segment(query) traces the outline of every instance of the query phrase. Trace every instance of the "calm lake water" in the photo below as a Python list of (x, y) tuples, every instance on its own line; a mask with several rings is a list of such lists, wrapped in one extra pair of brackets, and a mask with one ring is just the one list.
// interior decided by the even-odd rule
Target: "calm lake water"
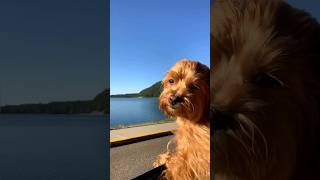
[(0, 115), (0, 180), (33, 180), (37, 179), (42, 180), (101, 180), (107, 177), (107, 152), (106, 150), (108, 133), (107, 122), (107, 117), (103, 116), (67, 115)]
[(158, 98), (110, 98), (110, 127), (116, 127), (120, 125), (129, 125), (138, 124), (151, 121), (155, 121), (162, 120), (166, 118), (164, 114), (160, 112), (158, 107), (159, 103), (159, 102)]

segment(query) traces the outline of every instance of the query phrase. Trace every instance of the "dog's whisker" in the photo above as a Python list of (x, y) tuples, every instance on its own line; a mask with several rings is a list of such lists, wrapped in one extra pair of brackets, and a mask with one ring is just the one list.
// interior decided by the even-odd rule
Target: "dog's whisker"
[(182, 106), (189, 110), (190, 108), (190, 106), (188, 102), (186, 100), (185, 103), (182, 103)]
[(194, 112), (195, 110), (193, 103), (187, 98), (185, 96), (184, 101), (186, 102), (188, 110), (189, 109), (191, 109), (191, 112)]
[[(245, 123), (241, 121), (238, 122), (240, 123), (238, 123), (242, 132), (250, 139), (251, 143), (251, 150), (253, 154), (255, 154), (254, 145), (254, 128), (250, 126), (251, 125)], [(243, 124), (248, 125), (246, 126), (250, 129), (251, 133), (249, 133), (243, 125)]]
[[(247, 164), (245, 165), (252, 167), (250, 166), (255, 166), (255, 154), (252, 153), (251, 149), (243, 139), (238, 136), (235, 132), (231, 131), (229, 133), (230, 137), (231, 136), (242, 145), (245, 150), (246, 151), (239, 151), (243, 154), (247, 154), (247, 156), (244, 160), (243, 158), (242, 164)], [(252, 173), (248, 174), (250, 175), (252, 180), (258, 180), (257, 178), (258, 176), (254, 170), (255, 169), (250, 169), (248, 170)], [(227, 153), (223, 153), (224, 159), (226, 161), (227, 165), (227, 167), (230, 167), (230, 165), (233, 166), (230, 163), (229, 158), (225, 158), (229, 156), (229, 154)]]
[(229, 135), (230, 135), (241, 144), (246, 151), (249, 156), (252, 157), (251, 149), (243, 139), (238, 136), (235, 132), (231, 131), (230, 130)]
[(192, 112), (195, 112), (195, 108), (192, 102), (187, 98), (186, 98), (189, 103), (191, 107)]
[(239, 114), (239, 119), (247, 125), (253, 129), (255, 129), (258, 134), (259, 134), (262, 139), (265, 149), (265, 156), (267, 160), (269, 155), (268, 150), (268, 144), (266, 139), (264, 135), (261, 131), (259, 127), (255, 125), (256, 124), (252, 122), (252, 121), (242, 114)]
[(174, 138), (170, 140), (167, 144), (167, 149), (166, 147), (167, 151), (167, 152), (172, 153), (172, 149), (170, 149), (170, 145), (174, 142), (172, 141), (176, 141)]
[(194, 112), (195, 111), (195, 107), (194, 107), (193, 103), (190, 103), (192, 107), (192, 111)]

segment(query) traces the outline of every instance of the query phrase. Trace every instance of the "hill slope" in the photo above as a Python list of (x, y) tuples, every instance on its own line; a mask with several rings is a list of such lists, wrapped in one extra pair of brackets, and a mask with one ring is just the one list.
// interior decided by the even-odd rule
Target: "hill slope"
[(160, 94), (162, 90), (162, 85), (160, 80), (159, 82), (158, 82), (147, 88), (143, 90), (138, 93), (140, 97), (159, 97)]
[(111, 97), (159, 97), (160, 94), (162, 90), (162, 85), (160, 80), (159, 82), (157, 82), (149, 87), (144, 89), (138, 93), (127, 94), (123, 94), (111, 95)]

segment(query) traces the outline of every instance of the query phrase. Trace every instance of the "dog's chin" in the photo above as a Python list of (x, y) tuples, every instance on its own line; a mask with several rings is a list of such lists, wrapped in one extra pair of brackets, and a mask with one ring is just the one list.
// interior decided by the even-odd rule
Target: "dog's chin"
[(168, 116), (179, 117), (183, 119), (187, 119), (191, 120), (192, 118), (193, 113), (187, 108), (182, 104), (171, 105), (170, 103), (166, 103), (163, 109), (162, 109)]
[(166, 104), (166, 106), (164, 110), (165, 113), (170, 116), (178, 117), (183, 116), (183, 111), (184, 113), (185, 109), (181, 104), (174, 105), (168, 104)]

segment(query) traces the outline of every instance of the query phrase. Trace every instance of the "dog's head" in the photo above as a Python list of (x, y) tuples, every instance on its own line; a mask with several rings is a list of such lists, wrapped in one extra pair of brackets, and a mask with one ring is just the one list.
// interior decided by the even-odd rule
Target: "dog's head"
[(191, 120), (196, 122), (208, 115), (210, 99), (209, 88), (209, 79), (210, 71), (208, 67), (200, 63), (195, 61), (191, 61), (184, 59), (177, 62), (167, 73), (162, 81), (163, 90), (160, 96), (160, 109), (170, 116), (181, 117), (185, 119)]
[(218, 0), (211, 7), (211, 102), (210, 108), (212, 115), (214, 135), (213, 139), (214, 163), (214, 172), (216, 179), (237, 179), (246, 180), (257, 179), (261, 180), (268, 179), (287, 179), (293, 174), (299, 164), (304, 164), (313, 152), (319, 117), (319, 97), (320, 84), (318, 71), (320, 59), (320, 28), (317, 22), (306, 13), (296, 9), (279, 0)]

